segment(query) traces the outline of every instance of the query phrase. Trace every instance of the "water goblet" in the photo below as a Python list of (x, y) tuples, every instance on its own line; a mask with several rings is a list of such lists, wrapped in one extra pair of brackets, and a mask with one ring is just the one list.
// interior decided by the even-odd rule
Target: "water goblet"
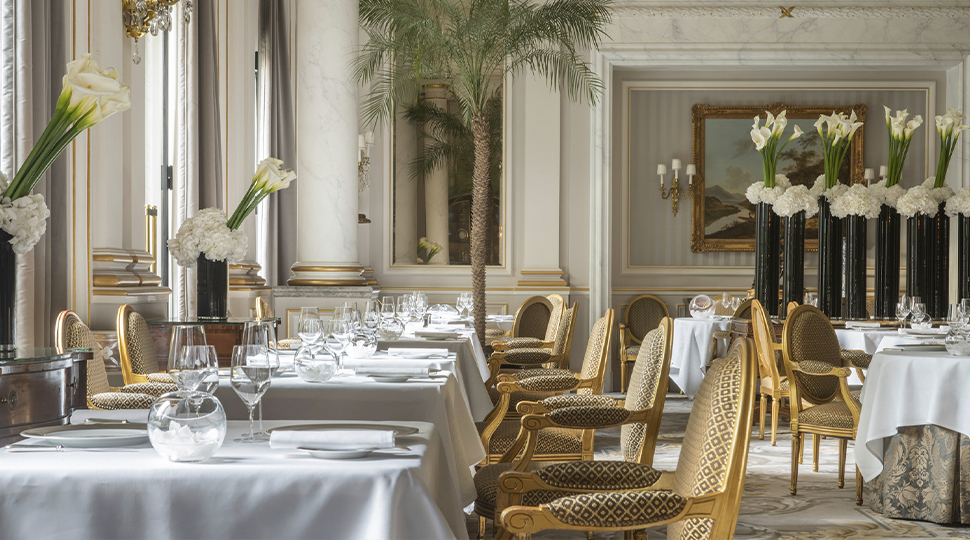
[(264, 350), (257, 345), (239, 345), (234, 347), (231, 361), (230, 382), (234, 390), (247, 407), (249, 419), (249, 433), (237, 438), (234, 442), (252, 443), (259, 442), (254, 431), (254, 412), (256, 404), (260, 402), (263, 396), (270, 385), (273, 371)]
[(168, 365), (168, 372), (183, 393), (193, 390), (188, 388), (183, 384), (183, 380), (187, 373), (183, 373), (182, 362), (185, 361), (184, 356), (186, 347), (206, 346), (207, 345), (203, 325), (175, 325), (172, 329), (172, 336), (170, 342)]
[(902, 301), (897, 303), (896, 310), (896, 316), (901, 326), (903, 325), (905, 320), (910, 316), (911, 310), (907, 303)]
[[(265, 360), (271, 371), (271, 378), (276, 372), (280, 368), (280, 364), (274, 326), (270, 322), (262, 321), (250, 321), (245, 324), (243, 334), (243, 339), (242, 343), (246, 345), (254, 345), (259, 347), (260, 353), (265, 356)], [(258, 432), (253, 435), (255, 439), (261, 441), (269, 441), (269, 434), (262, 430), (262, 404), (260, 401), (259, 406), (259, 423), (260, 427)]]
[(733, 297), (731, 303), (731, 307), (734, 312), (737, 312), (742, 302), (742, 300), (738, 297)]
[(924, 303), (914, 303), (911, 312), (911, 328), (916, 329), (926, 329), (931, 327), (931, 318), (926, 313)]
[(911, 297), (910, 298), (910, 305), (911, 311), (916, 311), (916, 305), (919, 304), (923, 305), (925, 310), (925, 304), (922, 303), (921, 297), (917, 296), (913, 296)]
[(381, 305), (381, 313), (380, 315), (381, 321), (388, 319), (395, 318), (396, 316), (396, 308), (394, 300), (392, 297), (386, 297)]
[(964, 325), (964, 314), (960, 304), (951, 303), (949, 305), (946, 320), (951, 329), (961, 329)]
[(380, 309), (377, 301), (371, 300), (366, 302), (365, 309), (361, 322), (363, 328), (372, 335), (376, 333), (380, 320)]
[(318, 344), (324, 331), (323, 321), (318, 318), (308, 318), (301, 321), (298, 331), (298, 334), (302, 342), (308, 346), (313, 352), (319, 348)]

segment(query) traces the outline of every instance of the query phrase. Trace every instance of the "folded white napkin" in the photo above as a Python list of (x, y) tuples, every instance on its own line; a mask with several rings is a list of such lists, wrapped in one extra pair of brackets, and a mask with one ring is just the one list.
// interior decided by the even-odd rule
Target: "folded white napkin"
[(846, 328), (880, 328), (881, 325), (877, 322), (851, 321), (847, 321), (845, 324)]
[(335, 430), (304, 431), (296, 430), (275, 430), (271, 433), (270, 445), (273, 449), (307, 447), (330, 450), (342, 450), (366, 448), (391, 448), (395, 446), (394, 430), (369, 430), (359, 429)]
[(460, 334), (453, 332), (437, 330), (416, 330), (414, 334), (415, 337), (424, 338), (445, 338), (443, 339), (459, 337)]
[(430, 369), (426, 367), (425, 368), (409, 367), (395, 367), (362, 366), (356, 369), (355, 373), (359, 376), (407, 376), (427, 378), (430, 373)]
[(427, 354), (447, 357), (449, 354), (449, 350), (444, 348), (389, 348), (387, 352), (391, 355), (396, 356), (415, 354)]

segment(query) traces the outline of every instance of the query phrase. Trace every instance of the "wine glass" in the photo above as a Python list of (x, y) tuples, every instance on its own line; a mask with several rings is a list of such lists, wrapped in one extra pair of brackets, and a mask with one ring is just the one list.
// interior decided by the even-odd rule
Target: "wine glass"
[(817, 293), (811, 292), (806, 292), (804, 295), (804, 305), (808, 305), (817, 307), (818, 300)]
[[(183, 362), (187, 361), (185, 347), (206, 346), (206, 341), (203, 325), (176, 325), (172, 327), (168, 364), (168, 372), (175, 382), (179, 386), (180, 392), (185, 393), (194, 389), (186, 386), (184, 380), (188, 373), (183, 371)], [(195, 356), (191, 357), (194, 366)]]
[(369, 334), (375, 334), (380, 322), (380, 308), (376, 300), (368, 300), (365, 305), (365, 310), (362, 319), (362, 325)]
[(414, 302), (412, 295), (403, 295), (398, 298), (397, 305), (397, 317), (403, 322), (408, 322), (411, 318), (412, 307)]
[(337, 366), (338, 372), (343, 366), (343, 361), (342, 357), (353, 335), (350, 325), (348, 321), (334, 319), (329, 322), (327, 332), (327, 337), (324, 344), (337, 362)]
[(238, 345), (234, 347), (231, 361), (230, 382), (234, 390), (247, 407), (249, 416), (249, 433), (237, 438), (234, 442), (252, 443), (259, 442), (254, 431), (254, 408), (269, 387), (274, 369), (270, 367), (266, 353), (257, 345)]
[(731, 302), (732, 296), (725, 292), (721, 294), (720, 304), (726, 309), (730, 306)]
[[(197, 391), (202, 391), (211, 394), (218, 386), (218, 361), (214, 346), (202, 345), (186, 345), (181, 348), (173, 366), (169, 368), (170, 373), (178, 386), (181, 393), (189, 393)], [(210, 389), (214, 379), (214, 387)], [(201, 388), (204, 382), (206, 388)]]
[(912, 305), (912, 301), (910, 297), (905, 293), (900, 295), (899, 302), (907, 311), (907, 312), (911, 312)]
[(951, 329), (961, 329), (964, 325), (964, 314), (960, 304), (953, 303), (949, 304), (948, 313), (946, 319), (947, 324), (949, 325)]
[(298, 331), (298, 334), (302, 342), (308, 346), (313, 352), (319, 348), (318, 344), (324, 331), (324, 326), (322, 321), (318, 318), (308, 318), (301, 321)]
[(910, 305), (911, 311), (915, 311), (916, 305), (919, 304), (923, 304), (925, 310), (925, 304), (922, 303), (921, 297), (917, 296), (913, 296), (911, 297), (910, 298)]
[(211, 345), (205, 345), (204, 355), (201, 359), (201, 367), (202, 375), (200, 383), (196, 387), (196, 391), (212, 394), (217, 390), (219, 385), (218, 362), (218, 355), (215, 346)]
[(740, 298), (738, 297), (732, 297), (731, 306), (732, 310), (736, 313), (742, 302)]
[(910, 314), (911, 310), (908, 304), (901, 299), (896, 308), (896, 317), (898, 320), (901, 327)]
[[(260, 321), (250, 321), (245, 324), (242, 343), (246, 345), (253, 345), (258, 347), (260, 354), (265, 355), (265, 361), (271, 371), (270, 376), (272, 377), (280, 367), (277, 345), (274, 326), (270, 322)], [(262, 430), (262, 406), (260, 401), (259, 413), (260, 431), (254, 434), (255, 439), (261, 441), (269, 441), (269, 435)]]
[(391, 319), (396, 317), (396, 309), (395, 302), (393, 297), (386, 297), (381, 305), (381, 320)]
[[(925, 329), (927, 326), (930, 320), (929, 316), (925, 313), (925, 304), (920, 302), (918, 303), (913, 303), (911, 313), (911, 328), (916, 329)], [(912, 297), (915, 299), (919, 297)]]

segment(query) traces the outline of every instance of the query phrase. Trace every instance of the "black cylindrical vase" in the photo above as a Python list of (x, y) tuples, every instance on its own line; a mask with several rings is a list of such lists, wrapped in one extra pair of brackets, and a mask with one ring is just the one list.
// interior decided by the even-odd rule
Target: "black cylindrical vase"
[(958, 290), (959, 300), (966, 298), (970, 298), (970, 217), (960, 214), (958, 218)]
[(931, 280), (933, 269), (931, 247), (932, 240), (930, 223), (931, 219), (921, 213), (917, 214), (907, 219), (907, 294), (911, 297), (919, 297), (921, 302), (925, 304), (929, 303)]
[(794, 301), (800, 304), (803, 302), (804, 290), (804, 262), (805, 212), (801, 211), (790, 217), (785, 218), (784, 262), (785, 268), (783, 283), (783, 296), (780, 309), (782, 318), (787, 316), (787, 307), (790, 302)]
[(846, 302), (844, 320), (864, 320), (868, 318), (866, 307), (866, 248), (867, 222), (865, 216), (851, 215), (845, 218), (846, 239), (845, 276), (845, 292)]
[(205, 254), (201, 254), (198, 259), (197, 270), (197, 318), (203, 320), (219, 320), (228, 318), (228, 265), (226, 261), (212, 261), (206, 258)]
[(933, 265), (931, 301), (927, 306), (927, 312), (935, 319), (944, 319), (947, 315), (949, 300), (949, 233), (950, 221), (945, 212), (945, 203), (940, 203), (936, 216), (931, 218), (931, 228), (933, 256)]
[(778, 315), (779, 301), (780, 239), (781, 218), (771, 210), (771, 205), (763, 202), (757, 206), (755, 240), (755, 295), (770, 315), (774, 316)]
[(842, 220), (832, 215), (829, 202), (824, 195), (819, 200), (819, 254), (818, 277), (818, 297), (819, 309), (830, 318), (842, 318)]
[(8, 352), (15, 349), (15, 335), (16, 273), (16, 255), (13, 250), (13, 245), (9, 243), (13, 236), (0, 228), (0, 352)]
[(893, 207), (883, 204), (876, 222), (875, 298), (875, 319), (890, 320), (895, 319), (895, 308), (899, 294), (899, 287), (901, 256), (900, 249), (901, 218), (899, 214)]

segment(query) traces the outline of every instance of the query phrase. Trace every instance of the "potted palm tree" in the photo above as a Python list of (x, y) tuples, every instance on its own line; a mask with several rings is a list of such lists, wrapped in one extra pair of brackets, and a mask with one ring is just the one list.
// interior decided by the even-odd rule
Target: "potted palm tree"
[(485, 335), (485, 288), (489, 197), (490, 129), (487, 111), (489, 103), (506, 78), (529, 71), (544, 76), (550, 87), (563, 90), (570, 99), (584, 99), (595, 105), (603, 90), (603, 84), (582, 58), (578, 50), (595, 48), (605, 36), (605, 26), (609, 23), (612, 0), (558, 0), (541, 4), (528, 0), (359, 0), (360, 25), (369, 36), (354, 64), (355, 79), (362, 84), (370, 84), (370, 89), (362, 104), (362, 115), (365, 122), (387, 123), (398, 107), (416, 104), (423, 85), (429, 82), (444, 84), (461, 108), (463, 121), (472, 133), (475, 151), (472, 195), (471, 258), (475, 328), (481, 341)]

